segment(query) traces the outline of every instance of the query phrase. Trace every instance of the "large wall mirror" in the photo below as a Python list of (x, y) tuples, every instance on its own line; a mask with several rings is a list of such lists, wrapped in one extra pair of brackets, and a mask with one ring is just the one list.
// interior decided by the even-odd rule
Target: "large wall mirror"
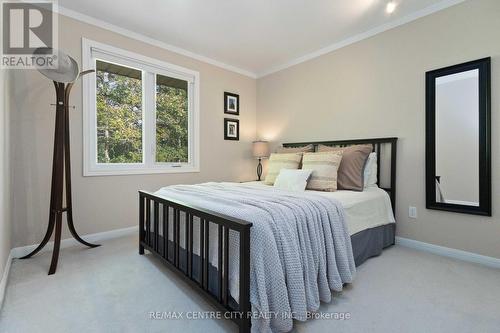
[(490, 83), (490, 57), (432, 71), (426, 73), (426, 205), (428, 209), (434, 209), (473, 214), (491, 216), (491, 184)]

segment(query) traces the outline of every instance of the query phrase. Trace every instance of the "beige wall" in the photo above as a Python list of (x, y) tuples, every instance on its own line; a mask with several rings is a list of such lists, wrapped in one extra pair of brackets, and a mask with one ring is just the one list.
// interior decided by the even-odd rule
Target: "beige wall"
[[(500, 213), (497, 209), (500, 196), (500, 175), (497, 171), (500, 164), (500, 120), (498, 113), (500, 106), (500, 0), (471, 0), (315, 59), (257, 80), (258, 136), (277, 142), (395, 136), (400, 138), (398, 154), (397, 234), (403, 237), (500, 258)], [(493, 218), (488, 218), (429, 210), (425, 209), (424, 179), (425, 109), (425, 71), (487, 56), (492, 56), (492, 86)], [(408, 208), (412, 204), (418, 208), (418, 220), (408, 219)]]
[(5, 265), (11, 249), (11, 230), (10, 207), (10, 195), (9, 140), (9, 107), (10, 103), (9, 96), (9, 91), (10, 87), (8, 78), (10, 73), (0, 69), (0, 157), (0, 280), (3, 275)]
[[(82, 177), (82, 100), (80, 82), (73, 89), (72, 104), (77, 105), (71, 116), (71, 131), (75, 221), (80, 234), (87, 234), (136, 225), (138, 189), (154, 190), (168, 184), (231, 180), (248, 180), (254, 178), (255, 163), (250, 157), (250, 143), (255, 137), (257, 125), (259, 136), (274, 142), (392, 136), (399, 136), (397, 218), (399, 235), (405, 237), (500, 258), (500, 221), (495, 208), (495, 198), (500, 197), (500, 177), (495, 170), (500, 158), (498, 141), (500, 129), (497, 113), (499, 108), (500, 46), (497, 39), (500, 28), (500, 2), (493, 0), (474, 0), (461, 4), (283, 71), (255, 80), (89, 25), (64, 17), (60, 17), (60, 46), (81, 63), (81, 36), (199, 71), (201, 75), (201, 173), (94, 177)], [(494, 217), (489, 218), (426, 210), (424, 192), (424, 87), (424, 71), (479, 58), (492, 56), (493, 190)], [(40, 242), (45, 230), (48, 213), (54, 110), (48, 105), (55, 100), (51, 83), (34, 71), (13, 71), (13, 83), (10, 145), (13, 188), (11, 205), (13, 247)], [(241, 97), (241, 140), (237, 142), (223, 141), (223, 104), (222, 95), (225, 90), (239, 93)], [(0, 260), (8, 253), (7, 223), (0, 230)], [(418, 220), (412, 220), (407, 217), (409, 204), (418, 207)]]
[[(91, 177), (82, 177), (82, 83), (77, 83), (72, 91), (71, 102), (77, 108), (71, 111), (71, 136), (74, 216), (77, 230), (83, 235), (136, 225), (138, 208), (137, 190), (143, 189), (152, 191), (166, 185), (182, 183), (195, 183), (207, 181), (230, 181), (249, 180), (254, 178), (255, 162), (251, 158), (251, 143), (256, 137), (256, 80), (155, 47), (60, 15), (59, 26), (59, 47), (71, 55), (81, 64), (81, 38), (84, 37), (192, 69), (200, 72), (201, 156), (201, 173)], [(11, 112), (12, 138), (13, 199), (12, 211), (13, 225), (13, 246), (22, 246), (40, 242), (46, 229), (48, 215), (54, 122), (54, 111), (50, 104), (54, 102), (55, 95), (52, 83), (36, 71), (15, 71), (13, 79), (15, 90), (12, 97), (14, 107)], [(240, 118), (240, 142), (223, 141), (223, 91), (239, 92), (241, 101)], [(65, 228), (64, 238), (70, 236)]]

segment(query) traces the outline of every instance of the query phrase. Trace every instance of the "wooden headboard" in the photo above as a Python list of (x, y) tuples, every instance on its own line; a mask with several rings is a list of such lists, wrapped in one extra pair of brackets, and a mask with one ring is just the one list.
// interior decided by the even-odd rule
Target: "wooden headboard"
[[(398, 137), (391, 137), (387, 138), (359, 139), (345, 140), (323, 141), (288, 143), (283, 143), (283, 147), (298, 147), (313, 144), (316, 152), (318, 144), (337, 147), (343, 147), (360, 144), (369, 144), (373, 146), (373, 151), (377, 153), (377, 185), (381, 188), (388, 192), (390, 197), (393, 211), (395, 214), (396, 194), (396, 174), (397, 144)], [(381, 182), (381, 170), (387, 171), (386, 167), (390, 167), (388, 183), (384, 182)], [(387, 154), (386, 147), (390, 148), (390, 152)]]

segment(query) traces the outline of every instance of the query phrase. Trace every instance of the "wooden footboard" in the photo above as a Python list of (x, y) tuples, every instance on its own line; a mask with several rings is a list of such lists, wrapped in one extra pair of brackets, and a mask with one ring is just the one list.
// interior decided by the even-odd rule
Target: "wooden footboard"
[[(144, 191), (139, 191), (139, 254), (143, 254), (146, 249), (161, 259), (164, 264), (197, 290), (222, 313), (223, 318), (230, 318), (238, 324), (240, 332), (250, 332), (250, 233), (251, 223), (194, 207), (186, 203), (178, 201), (165, 199)], [(228, 288), (229, 262), (230, 256), (238, 255), (229, 251), (229, 230), (239, 233), (239, 302), (233, 301)], [(215, 224), (217, 228), (217, 243), (218, 259), (217, 268), (211, 265), (209, 257), (210, 223)], [(196, 223), (199, 230), (199, 249), (198, 253), (193, 252), (194, 236), (194, 227)], [(181, 240), (181, 227), (184, 231), (184, 236)], [(211, 281), (215, 276), (217, 281)]]

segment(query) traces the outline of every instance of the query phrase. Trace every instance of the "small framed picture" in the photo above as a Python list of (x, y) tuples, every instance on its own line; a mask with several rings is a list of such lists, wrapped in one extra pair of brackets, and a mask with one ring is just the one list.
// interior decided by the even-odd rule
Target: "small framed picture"
[(240, 95), (227, 92), (224, 92), (224, 113), (229, 114), (235, 115), (239, 115), (239, 96)]
[(224, 121), (224, 139), (227, 140), (239, 140), (239, 121), (240, 120), (236, 119), (225, 118)]

